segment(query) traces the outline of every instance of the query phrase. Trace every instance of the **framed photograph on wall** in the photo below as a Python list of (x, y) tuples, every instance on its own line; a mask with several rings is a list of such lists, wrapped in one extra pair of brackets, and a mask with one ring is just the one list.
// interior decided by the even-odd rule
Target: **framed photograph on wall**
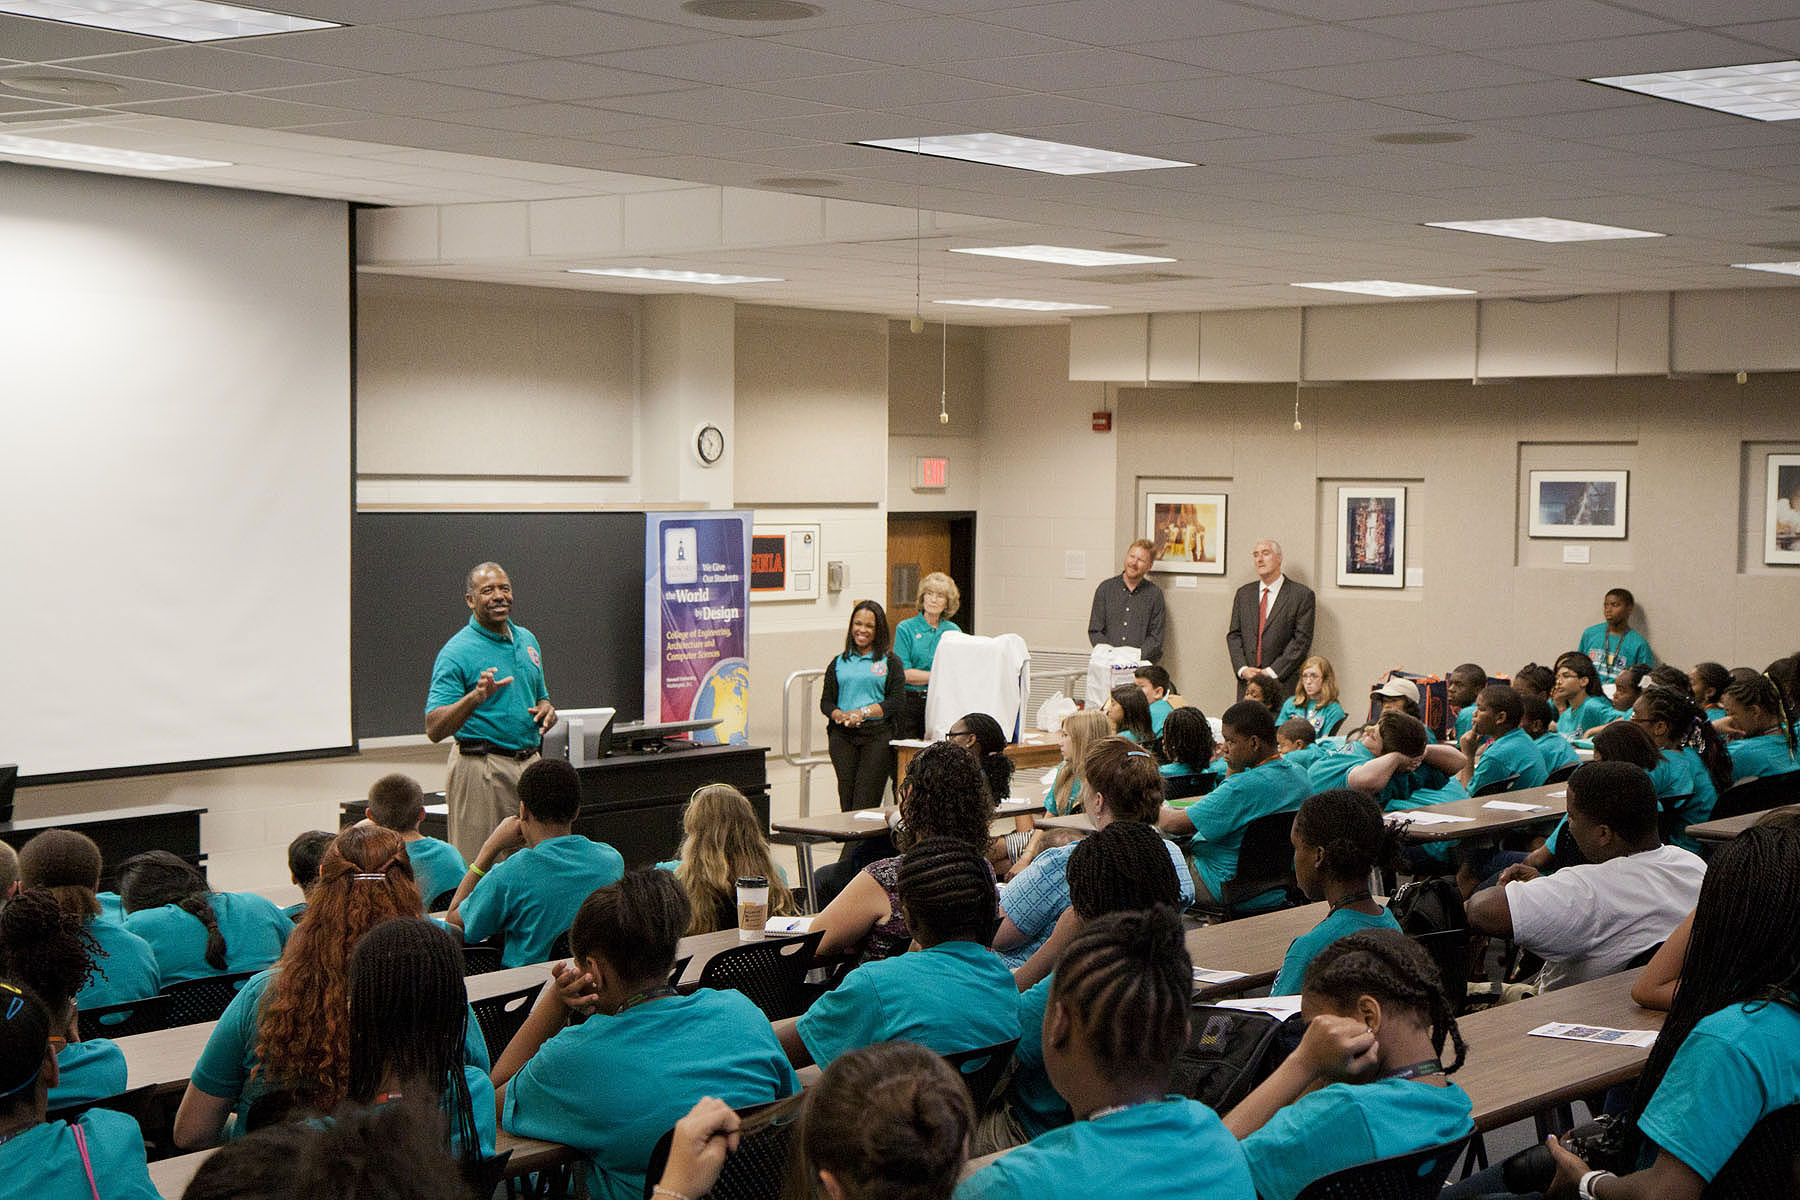
[(1224, 575), (1227, 531), (1227, 497), (1223, 494), (1177, 493), (1148, 493), (1145, 497), (1144, 516), (1140, 534), (1156, 547), (1152, 571), (1183, 574)]
[(1628, 470), (1532, 470), (1528, 476), (1528, 536), (1535, 538), (1602, 539), (1622, 539), (1627, 536)]
[(1765, 542), (1764, 563), (1772, 565), (1800, 565), (1800, 454), (1769, 454), (1767, 458), (1767, 489), (1765, 519)]
[(1338, 487), (1338, 515), (1336, 545), (1336, 581), (1339, 587), (1404, 588), (1405, 550), (1406, 488), (1348, 485)]
[(752, 602), (771, 601), (816, 600), (819, 595), (820, 562), (819, 558), (820, 524), (772, 524), (756, 523), (752, 530), (749, 598)]

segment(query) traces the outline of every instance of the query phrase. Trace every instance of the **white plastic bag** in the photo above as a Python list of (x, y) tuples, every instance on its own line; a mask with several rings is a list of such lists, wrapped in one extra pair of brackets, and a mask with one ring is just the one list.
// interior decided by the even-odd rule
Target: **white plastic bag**
[(1086, 687), (1086, 704), (1091, 707), (1103, 707), (1115, 686), (1132, 684), (1136, 667), (1143, 661), (1140, 648), (1123, 646), (1117, 647), (1102, 644), (1094, 647), (1091, 655)]
[(1064, 718), (1078, 710), (1078, 704), (1058, 689), (1039, 707), (1036, 717), (1036, 728), (1043, 731), (1054, 734), (1058, 731)]

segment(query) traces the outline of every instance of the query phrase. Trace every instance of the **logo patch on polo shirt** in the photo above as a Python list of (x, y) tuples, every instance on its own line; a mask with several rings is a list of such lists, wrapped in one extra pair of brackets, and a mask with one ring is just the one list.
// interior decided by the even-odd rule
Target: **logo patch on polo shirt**
[(885, 676), (887, 670), (885, 661), (871, 663), (870, 670), (870, 674), (875, 677), (880, 677)]
[(541, 670), (541, 660), (538, 648), (535, 646), (528, 646), (527, 653), (533, 664)]

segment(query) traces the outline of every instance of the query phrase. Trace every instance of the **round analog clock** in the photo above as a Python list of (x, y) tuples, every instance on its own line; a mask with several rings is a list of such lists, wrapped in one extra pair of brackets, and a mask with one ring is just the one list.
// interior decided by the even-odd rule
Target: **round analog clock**
[(705, 423), (698, 427), (695, 435), (694, 446), (695, 453), (701, 464), (709, 467), (717, 464), (723, 456), (726, 443), (724, 434), (715, 424)]

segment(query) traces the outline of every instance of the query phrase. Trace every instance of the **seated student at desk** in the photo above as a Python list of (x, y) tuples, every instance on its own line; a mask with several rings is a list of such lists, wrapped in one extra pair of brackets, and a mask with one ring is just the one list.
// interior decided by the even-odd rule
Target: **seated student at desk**
[(0, 980), (0, 1178), (5, 1179), (9, 1194), (43, 1200), (161, 1200), (148, 1175), (142, 1134), (131, 1115), (103, 1109), (90, 1109), (74, 1123), (46, 1120), (48, 1090), (58, 1082), (57, 1059), (51, 1044), (56, 1023), (43, 1003), (25, 987)]
[(1303, 718), (1291, 717), (1277, 725), (1276, 747), (1284, 758), (1308, 770), (1320, 757), (1338, 747), (1319, 744), (1315, 729)]
[[(1260, 1200), (1292, 1200), (1313, 1180), (1357, 1165), (1455, 1143), (1473, 1132), (1471, 1097), (1445, 1078), (1463, 1065), (1466, 1050), (1436, 966), (1429, 954), (1397, 929), (1374, 929), (1343, 937), (1320, 952), (1306, 972), (1300, 1013), (1310, 1022), (1300, 1044), (1273, 1074), (1227, 1113), (1224, 1124), (1241, 1140)], [(1446, 1037), (1453, 1044), (1454, 1058), (1447, 1066), (1440, 1061)]]
[(1688, 695), (1668, 687), (1652, 686), (1644, 691), (1632, 709), (1631, 722), (1644, 729), (1661, 753), (1662, 762), (1650, 773), (1658, 799), (1666, 797), (1679, 806), (1665, 811), (1675, 831), (1671, 840), (1687, 849), (1698, 849), (1697, 843), (1685, 836), (1685, 826), (1710, 820), (1719, 792), (1730, 786), (1732, 775), (1731, 759), (1720, 737), (1697, 703)]
[[(1216, 746), (1210, 723), (1201, 710), (1195, 707), (1184, 707), (1171, 714), (1163, 728), (1162, 741), (1165, 761), (1158, 766), (1164, 780), (1165, 796), (1170, 799), (1185, 798), (1216, 784), (1216, 778), (1202, 778), (1212, 773)], [(1310, 733), (1311, 727), (1301, 720), (1301, 724)]]
[(1590, 737), (1592, 731), (1617, 719), (1615, 710), (1604, 694), (1600, 678), (1590, 660), (1581, 653), (1570, 651), (1559, 656), (1555, 665), (1555, 678), (1551, 698), (1558, 709), (1557, 730), (1572, 738)]
[(147, 998), (161, 992), (161, 980), (155, 954), (148, 942), (127, 930), (119, 919), (103, 915), (97, 894), (103, 867), (102, 855), (97, 845), (83, 834), (69, 830), (49, 829), (34, 836), (19, 856), (19, 880), (24, 888), (47, 888), (64, 910), (78, 918), (98, 949), (92, 973), (74, 997), (79, 1007), (94, 1008)]
[(1303, 662), (1294, 694), (1283, 702), (1277, 714), (1277, 724), (1296, 718), (1305, 720), (1313, 729), (1316, 736), (1325, 736), (1338, 733), (1346, 718), (1346, 713), (1339, 701), (1339, 689), (1332, 664), (1325, 656), (1313, 655)]
[[(1800, 820), (1780, 815), (1718, 847), (1699, 895), (1679, 989), (1635, 1087), (1624, 1119), (1655, 1153), (1648, 1167), (1620, 1177), (1591, 1168), (1552, 1140), (1555, 1180), (1544, 1179), (1552, 1196), (1600, 1197), (1604, 1200), (1696, 1200), (1760, 1120), (1800, 1101), (1800, 1003), (1793, 990), (1800, 973), (1800, 858)], [(1498, 1164), (1445, 1190), (1445, 1200), (1506, 1195)]]
[(1532, 739), (1543, 761), (1546, 777), (1567, 767), (1578, 766), (1582, 760), (1569, 739), (1556, 730), (1556, 712), (1553, 704), (1546, 698), (1521, 694), (1522, 712), (1520, 726)]
[(992, 872), (981, 853), (956, 838), (930, 838), (914, 844), (902, 858), (898, 878), (900, 904), (919, 950), (859, 966), (799, 1017), (774, 1022), (773, 1029), (791, 1063), (825, 1065), (847, 1051), (882, 1041), (907, 1040), (944, 1054), (996, 1045), (1019, 1037), (1018, 991), (1012, 975), (985, 943), (997, 917)]
[[(1092, 744), (1114, 733), (1112, 722), (1100, 708), (1080, 710), (1063, 718), (1057, 733), (1061, 756), (1044, 799), (1044, 812), (1051, 817), (1067, 816), (1083, 810), (1081, 766), (1087, 750)], [(1016, 830), (1005, 837), (1012, 865), (1006, 872), (1006, 879), (1016, 877), (1043, 849), (1072, 840), (1067, 831), (1036, 830), (1031, 814), (1022, 814), (1015, 819)]]
[(1148, 704), (1152, 734), (1158, 738), (1162, 736), (1166, 720), (1172, 712), (1184, 706), (1186, 702), (1176, 691), (1172, 678), (1166, 669), (1156, 663), (1143, 663), (1134, 670), (1134, 683), (1142, 692)]
[(218, 975), (265, 969), (279, 957), (295, 926), (274, 902), (254, 893), (214, 893), (197, 869), (169, 851), (153, 850), (133, 856), (120, 865), (119, 886), (126, 928), (148, 942), (156, 956), (161, 985)]
[(1800, 769), (1796, 756), (1796, 736), (1793, 716), (1788, 710), (1780, 691), (1766, 675), (1746, 672), (1742, 677), (1733, 680), (1723, 693), (1723, 706), (1731, 724), (1741, 736), (1726, 743), (1734, 783), (1756, 778), (1789, 774)]
[(1446, 698), (1453, 724), (1453, 739), (1459, 742), (1472, 728), (1478, 694), (1487, 682), (1488, 676), (1484, 667), (1474, 663), (1463, 663), (1453, 668), (1446, 676)]
[(1154, 747), (1156, 736), (1153, 732), (1148, 703), (1142, 690), (1133, 685), (1116, 686), (1102, 708), (1113, 724), (1116, 735), (1127, 739), (1147, 748)]
[[(491, 1073), (500, 1094), (500, 1125), (508, 1133), (564, 1143), (588, 1156), (587, 1194), (595, 1200), (637, 1200), (644, 1192), (643, 1173), (655, 1143), (701, 1096), (712, 1095), (737, 1108), (779, 1099), (799, 1091), (798, 1080), (762, 1011), (739, 991), (708, 988), (683, 996), (667, 985), (680, 937), (690, 918), (686, 895), (670, 874), (653, 868), (630, 871), (618, 882), (596, 891), (583, 902), (570, 929), (572, 964), (556, 964), (555, 975)], [(568, 1023), (577, 1012), (590, 1014), (577, 1026)]]
[[(1531, 736), (1520, 727), (1523, 711), (1522, 699), (1511, 686), (1497, 685), (1483, 688), (1477, 696), (1472, 727), (1461, 739), (1460, 749), (1473, 760), (1458, 776), (1471, 795), (1512, 778), (1504, 790), (1513, 791), (1543, 786), (1547, 775), (1543, 758)], [(1477, 751), (1477, 746), (1485, 739), (1491, 739)]]
[(284, 907), (281, 912), (293, 922), (298, 923), (305, 911), (310, 894), (317, 882), (319, 866), (326, 850), (335, 838), (337, 834), (321, 830), (308, 830), (297, 835), (290, 842), (286, 853), (291, 882), (302, 891), (301, 902)]
[[(518, 779), (519, 815), (503, 819), (483, 844), (456, 891), (445, 920), (462, 929), (466, 941), (478, 942), (499, 933), (503, 939), (502, 964), (511, 967), (547, 960), (555, 939), (568, 929), (575, 912), (594, 889), (616, 882), (625, 874), (622, 856), (611, 846), (574, 833), (572, 827), (580, 806), (580, 779), (574, 767), (561, 759), (537, 759), (525, 768)], [(517, 851), (501, 863), (497, 859), (507, 851)]]
[(58, 1081), (49, 1091), (47, 1103), (54, 1109), (119, 1095), (128, 1088), (126, 1056), (114, 1041), (104, 1038), (81, 1041), (76, 1014), (76, 992), (92, 964), (82, 920), (64, 910), (50, 892), (41, 888), (22, 891), (0, 909), (0, 976), (29, 988), (44, 1003), (56, 1024)]
[(1381, 928), (1399, 931), (1399, 925), (1386, 908), (1373, 900), (1368, 885), (1373, 870), (1397, 865), (1398, 835), (1386, 825), (1380, 809), (1364, 792), (1338, 788), (1307, 797), (1296, 814), (1291, 833), (1296, 883), (1308, 900), (1326, 900), (1331, 911), (1319, 924), (1292, 942), (1269, 993), (1276, 996), (1299, 994), (1310, 963), (1327, 947), (1352, 933)]
[(1245, 828), (1258, 817), (1297, 809), (1301, 801), (1314, 790), (1304, 769), (1281, 758), (1275, 744), (1275, 726), (1271, 710), (1256, 701), (1240, 701), (1226, 710), (1221, 719), (1224, 751), (1231, 773), (1209, 794), (1184, 809), (1163, 805), (1157, 822), (1163, 831), (1174, 835), (1193, 834), (1190, 850), (1195, 876), (1195, 892), (1198, 899), (1212, 902), (1222, 894), (1225, 884), (1237, 874), (1239, 853)]
[(1068, 1100), (1075, 1120), (1005, 1155), (963, 1181), (955, 1193), (956, 1200), (1056, 1200), (1107, 1196), (1119, 1200), (1252, 1200), (1255, 1194), (1242, 1150), (1211, 1109), (1196, 1101), (1168, 1094), (1175, 1057), (1187, 1043), (1192, 971), (1179, 916), (1173, 908), (1158, 906), (1147, 911), (1112, 913), (1085, 925), (1059, 962), (1041, 1029), (1045, 1063), (1058, 1092)]
[(1414, 801), (1412, 797), (1424, 779), (1435, 789), (1449, 785), (1451, 776), (1464, 768), (1467, 759), (1455, 745), (1428, 743), (1428, 732), (1421, 721), (1400, 711), (1383, 712), (1379, 720), (1352, 734), (1338, 751), (1315, 759), (1308, 769), (1309, 782), (1314, 792), (1348, 787), (1372, 796), (1388, 811), (1399, 811), (1462, 796), (1459, 786), (1457, 795), (1433, 796), (1428, 800)]
[(768, 916), (793, 916), (798, 911), (782, 870), (771, 858), (768, 843), (751, 804), (736, 787), (718, 782), (695, 789), (683, 813), (683, 838), (675, 859), (656, 863), (657, 868), (672, 872), (689, 898), (692, 913), (687, 936), (735, 928), (738, 922), (736, 880), (753, 875), (769, 881)]
[(365, 814), (368, 821), (399, 834), (406, 843), (408, 856), (428, 912), (436, 910), (432, 903), (445, 892), (453, 892), (467, 872), (467, 864), (460, 852), (448, 842), (422, 834), (420, 827), (425, 815), (424, 794), (420, 783), (404, 773), (391, 773), (380, 778), (370, 787)]
[(1706, 865), (1690, 851), (1662, 844), (1658, 832), (1656, 798), (1647, 773), (1627, 763), (1594, 763), (1580, 767), (1568, 781), (1568, 819), (1565, 835), (1573, 837), (1588, 861), (1544, 876), (1522, 862), (1501, 871), (1498, 885), (1475, 893), (1466, 905), (1467, 926), (1476, 932), (1511, 938), (1546, 961), (1537, 988), (1545, 992), (1623, 970), (1629, 960), (1663, 942), (1695, 903)]

